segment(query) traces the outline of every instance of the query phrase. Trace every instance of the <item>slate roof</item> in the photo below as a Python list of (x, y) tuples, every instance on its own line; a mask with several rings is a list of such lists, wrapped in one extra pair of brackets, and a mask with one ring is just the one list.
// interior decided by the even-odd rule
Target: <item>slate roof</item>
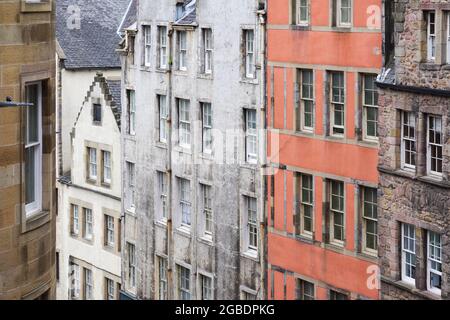
[[(89, 68), (96, 69), (119, 68), (121, 67), (119, 56), (115, 50), (121, 39), (117, 32), (130, 3), (130, 0), (56, 0), (56, 35), (60, 46), (63, 51), (66, 58), (64, 64), (66, 69), (84, 69)], [(76, 17), (80, 18), (78, 25)]]
[(137, 20), (137, 11), (136, 0), (131, 0), (131, 1), (128, 8), (124, 15), (118, 30), (117, 31), (118, 33), (122, 35), (124, 34), (124, 30), (128, 28), (134, 24)]
[(175, 23), (175, 24), (182, 25), (192, 25), (196, 24), (196, 5), (197, 7), (196, 1), (198, 0), (185, 0), (183, 5), (184, 9), (184, 13)]
[(106, 80), (107, 85), (112, 99), (111, 108), (114, 115), (119, 128), (120, 130), (121, 112), (121, 81), (119, 80)]

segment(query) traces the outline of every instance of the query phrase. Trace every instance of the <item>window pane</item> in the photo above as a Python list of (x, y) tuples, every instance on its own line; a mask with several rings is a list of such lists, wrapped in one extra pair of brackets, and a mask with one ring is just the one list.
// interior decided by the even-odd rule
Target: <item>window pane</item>
[(35, 189), (36, 185), (35, 177), (36, 173), (36, 166), (35, 159), (36, 161), (35, 153), (36, 151), (34, 147), (30, 147), (25, 150), (25, 186), (26, 200), (26, 204), (33, 203), (36, 199)]
[(39, 110), (39, 85), (35, 84), (36, 85), (27, 85), (26, 90), (27, 102), (34, 105), (27, 107), (27, 129), (28, 135), (27, 144), (36, 143), (34, 142), (39, 142)]

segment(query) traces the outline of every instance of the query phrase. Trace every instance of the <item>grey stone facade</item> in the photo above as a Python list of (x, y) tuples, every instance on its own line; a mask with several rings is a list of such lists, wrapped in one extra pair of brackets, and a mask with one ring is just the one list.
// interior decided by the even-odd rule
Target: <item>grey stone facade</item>
[[(264, 127), (264, 6), (261, 0), (180, 1), (155, 0), (137, 2), (137, 23), (127, 27), (127, 35), (121, 46), (123, 69), (122, 135), (123, 197), (123, 243), (122, 290), (124, 295), (139, 299), (182, 299), (181, 287), (187, 286), (191, 299), (202, 299), (206, 295), (214, 299), (265, 298), (264, 285), (264, 209), (262, 166), (264, 159), (261, 155), (265, 145), (263, 139), (256, 140), (260, 156), (256, 163), (247, 163), (244, 128), (246, 121), (245, 110), (254, 110), (257, 130)], [(248, 252), (247, 221), (247, 197), (255, 198), (257, 217), (257, 251)], [(205, 102), (211, 104), (212, 114), (213, 145), (211, 154), (202, 151), (202, 106)], [(254, 30), (255, 77), (250, 79), (245, 78), (243, 58), (245, 50), (244, 30)], [(190, 144), (187, 148), (180, 145), (180, 99), (189, 100)], [(204, 73), (203, 44), (203, 32), (205, 28), (212, 29), (212, 73)], [(212, 236), (204, 237), (205, 224), (203, 186), (211, 187)], [(166, 142), (160, 139), (160, 113), (158, 96), (165, 96), (168, 109), (167, 123), (168, 135)], [(181, 178), (189, 183), (190, 226), (186, 226), (181, 206)], [(179, 32), (186, 32), (186, 70), (179, 70)], [(161, 67), (161, 28), (167, 30), (166, 44), (167, 68)], [(162, 217), (161, 188), (165, 189), (166, 216)], [(211, 279), (210, 292), (205, 294), (202, 280), (206, 277)], [(132, 112), (132, 91), (135, 91), (135, 125)], [(188, 285), (179, 278), (188, 269)], [(158, 178), (161, 173), (166, 179), (162, 188)], [(129, 172), (134, 165), (135, 182)], [(147, 39), (144, 32), (151, 32)], [(145, 50), (150, 53), (146, 60)]]
[[(450, 273), (450, 185), (449, 181), (450, 163), (449, 135), (450, 129), (449, 115), (450, 105), (450, 62), (446, 57), (447, 44), (446, 23), (450, 8), (450, 1), (439, 1), (395, 0), (385, 2), (385, 71), (379, 78), (380, 94), (379, 103), (380, 107), (379, 122), (380, 141), (379, 162), (380, 181), (379, 226), (379, 252), (381, 272), (381, 291), (382, 299), (448, 299), (450, 291), (449, 277)], [(442, 156), (438, 155), (442, 164), (442, 171), (439, 164), (437, 169), (432, 166), (432, 153), (430, 141), (433, 118), (442, 122), (438, 140), (442, 148)], [(408, 278), (406, 243), (402, 230), (404, 224), (410, 225), (415, 240), (410, 248), (415, 254), (412, 259), (416, 275)], [(414, 133), (415, 153), (409, 161), (405, 151), (409, 148), (405, 143), (405, 110), (411, 117), (411, 125), (415, 126)], [(434, 59), (428, 53), (430, 44), (427, 30), (428, 12), (435, 12), (435, 46)], [(433, 268), (431, 263), (433, 259), (441, 263), (441, 278), (440, 291), (436, 288), (438, 282), (431, 283)], [(432, 239), (436, 234), (440, 241), (441, 252), (435, 255), (431, 249)]]

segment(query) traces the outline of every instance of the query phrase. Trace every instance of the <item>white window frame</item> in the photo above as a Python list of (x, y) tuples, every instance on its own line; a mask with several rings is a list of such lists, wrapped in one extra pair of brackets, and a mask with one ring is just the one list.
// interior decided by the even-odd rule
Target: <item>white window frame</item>
[(191, 286), (191, 281), (190, 276), (191, 270), (182, 266), (178, 265), (178, 298), (181, 300), (190, 300), (191, 298), (191, 294), (190, 290)]
[[(330, 209), (330, 217), (329, 221), (330, 221), (329, 229), (330, 243), (340, 246), (343, 246), (345, 241), (346, 235), (346, 201), (345, 182), (336, 180), (330, 180), (329, 189), (330, 187), (329, 193), (330, 205), (329, 203)], [(334, 230), (335, 226), (342, 227), (342, 239), (337, 239)], [(342, 189), (342, 194), (338, 193), (333, 193), (333, 184), (338, 184)], [(337, 224), (335, 215), (339, 215), (337, 214), (342, 215), (342, 225)], [(333, 199), (334, 197), (338, 199), (339, 207), (335, 208), (333, 206)]]
[(105, 215), (105, 232), (106, 230), (105, 239), (105, 244), (110, 247), (114, 247), (115, 241), (115, 226), (114, 217), (107, 215)]
[(92, 209), (88, 208), (83, 208), (84, 222), (84, 233), (83, 235), (85, 240), (92, 240), (93, 236), (93, 213)]
[(158, 296), (159, 300), (167, 300), (168, 298), (168, 279), (167, 275), (168, 265), (167, 259), (162, 257), (157, 257), (158, 263)]
[[(377, 247), (378, 249), (378, 233), (373, 234), (368, 232), (368, 225), (370, 222), (375, 223), (376, 230), (378, 230), (378, 214), (377, 216), (378, 204), (377, 189), (373, 188), (365, 187), (361, 187), (361, 194), (362, 203), (361, 208), (362, 214), (361, 214), (363, 222), (362, 243), (362, 248), (364, 252), (374, 255), (378, 252)], [(375, 237), (375, 249), (367, 247), (367, 234), (370, 234)], [(375, 191), (375, 199), (366, 199), (366, 190)], [(366, 210), (366, 203), (371, 206), (375, 208), (375, 212), (369, 213)]]
[(213, 300), (213, 278), (210, 277), (203, 274), (198, 274), (200, 275), (201, 295), (201, 300)]
[(203, 230), (204, 232), (203, 236), (211, 240), (212, 238), (214, 225), (213, 221), (212, 196), (212, 187), (208, 185), (200, 184), (202, 197), (202, 209), (204, 224)]
[[(26, 140), (25, 144), (24, 161), (26, 167), (27, 150), (33, 151), (34, 172), (33, 183), (33, 196), (34, 200), (28, 203), (25, 199), (25, 216), (28, 218), (42, 211), (42, 162), (43, 164), (42, 155), (42, 82), (33, 82), (25, 84), (26, 98), (27, 102), (36, 104), (33, 106), (27, 107)], [(28, 114), (32, 108), (37, 107), (36, 131), (37, 139), (31, 142), (29, 137), (30, 135), (29, 129), (30, 127)], [(27, 89), (30, 86), (37, 86), (37, 92), (36, 101), (30, 101)], [(25, 190), (27, 187), (27, 182), (25, 177)], [(26, 171), (25, 176), (26, 178), (27, 173)]]
[(106, 300), (116, 300), (115, 298), (116, 292), (115, 288), (115, 284), (114, 280), (105, 277), (106, 293)]
[[(414, 261), (414, 264), (408, 263), (406, 262), (407, 256), (411, 255), (413, 259), (416, 259), (416, 239), (415, 226), (410, 224), (402, 223), (401, 228), (401, 280), (406, 283), (415, 286), (415, 278), (410, 277), (406, 273), (406, 266), (407, 264), (412, 267), (416, 268), (416, 261)], [(405, 232), (407, 228), (409, 231), (413, 230), (413, 237), (410, 236), (410, 234), (406, 235)], [(410, 248), (411, 243), (408, 243), (412, 241), (412, 248)], [(409, 240), (407, 244), (405, 240)]]
[[(443, 136), (442, 117), (434, 115), (429, 115), (425, 118), (427, 118), (427, 174), (431, 176), (435, 176), (439, 178), (443, 177), (443, 151), (444, 153)], [(440, 161), (441, 171), (433, 170), (432, 165), (433, 162), (435, 162), (436, 169)], [(432, 151), (434, 148), (438, 154), (438, 150), (440, 150), (441, 157), (439, 158), (437, 154), (434, 158), (432, 155)], [(433, 121), (433, 130), (431, 125)]]
[[(297, 278), (296, 281), (296, 286), (297, 292), (296, 299), (299, 300), (315, 300), (316, 286), (313, 282), (307, 281), (306, 280)], [(312, 286), (312, 294), (306, 290), (305, 289), (305, 285)]]
[(211, 154), (212, 152), (213, 139), (212, 136), (212, 107), (211, 103), (201, 103), (202, 119), (202, 149), (203, 153), (207, 154)]
[(245, 77), (249, 79), (253, 79), (255, 78), (256, 70), (255, 66), (256, 68), (255, 39), (255, 30), (253, 29), (244, 29), (244, 51), (245, 49), (244, 55), (245, 73)]
[(151, 66), (151, 54), (152, 38), (151, 31), (152, 29), (150, 25), (145, 25), (143, 26), (144, 40), (144, 66), (149, 67)]
[[(417, 142), (417, 123), (415, 114), (413, 112), (403, 111), (401, 113), (401, 168), (407, 170), (415, 170), (416, 166)], [(414, 159), (414, 164), (406, 163), (406, 159), (405, 155), (406, 151), (406, 146), (408, 143), (410, 146), (408, 152), (412, 154), (412, 158), (409, 160)], [(409, 127), (408, 128), (408, 133), (405, 132), (405, 126)], [(415, 130), (414, 131), (414, 136), (411, 135), (411, 129)], [(414, 146), (414, 148), (411, 147)]]
[(344, 9), (342, 2), (344, 0), (337, 0), (337, 18), (338, 26), (341, 27), (350, 27), (352, 26), (353, 18), (353, 7), (352, 0), (345, 0), (349, 2), (348, 3), (349, 7), (345, 7), (345, 9), (349, 11), (348, 13), (349, 21), (343, 22), (342, 19), (342, 12)]
[(190, 228), (192, 223), (192, 214), (191, 185), (189, 180), (183, 178), (179, 178), (180, 194), (180, 210), (181, 222), (181, 226), (185, 228)]
[(259, 239), (258, 234), (259, 236), (258, 225), (258, 219), (257, 198), (245, 196), (245, 220), (244, 227), (245, 225), (246, 236), (247, 242), (245, 250), (246, 252), (250, 252), (252, 255), (256, 255), (258, 251)]
[(103, 164), (103, 181), (104, 183), (111, 184), (112, 178), (112, 172), (111, 157), (111, 153), (110, 151), (102, 150)]
[(185, 99), (177, 99), (178, 103), (178, 116), (179, 124), (178, 122), (179, 132), (179, 145), (183, 148), (189, 149), (191, 146), (191, 132), (190, 109), (190, 101)]
[[(427, 11), (426, 13), (427, 35), (427, 60), (433, 62), (435, 61), (436, 57), (436, 48), (437, 50), (436, 41), (436, 29), (437, 25), (436, 20), (436, 12), (434, 11)], [(432, 15), (433, 17), (433, 23), (431, 20)]]
[[(330, 72), (330, 123), (331, 125), (330, 132), (332, 136), (343, 137), (345, 136), (346, 132), (345, 126), (346, 122), (346, 89), (345, 72), (339, 71)], [(342, 76), (342, 83), (337, 83), (337, 85), (333, 79), (333, 75), (338, 75)], [(336, 124), (336, 113), (342, 113), (342, 124)], [(338, 89), (338, 99), (334, 99), (333, 88)], [(338, 111), (337, 107), (341, 107), (342, 111)]]
[[(427, 231), (427, 290), (431, 292), (440, 296), (441, 294), (441, 289), (437, 287), (432, 286), (431, 281), (431, 273), (435, 274), (441, 278), (441, 286), (442, 284), (442, 237), (441, 235), (431, 231)], [(432, 242), (432, 237), (438, 237), (440, 243)], [(436, 266), (439, 266), (439, 268), (434, 267), (433, 264)]]
[(73, 235), (79, 235), (80, 227), (80, 223), (79, 206), (74, 204), (71, 204), (72, 216), (72, 229), (71, 231)]
[(80, 283), (81, 285), (80, 276), (80, 267), (78, 264), (71, 262), (72, 277), (71, 290), (71, 298), (75, 299), (79, 299), (80, 297)]
[(135, 163), (127, 161), (126, 164), (127, 164), (128, 184), (128, 202), (127, 204), (128, 210), (134, 211), (136, 206), (135, 192), (136, 180), (136, 168)]
[(204, 28), (203, 30), (202, 28), (203, 47), (204, 53), (203, 51), (204, 58), (203, 56), (204, 62), (204, 73), (207, 74), (212, 74), (213, 62), (213, 42), (212, 29), (210, 28)]
[(166, 95), (158, 95), (157, 97), (158, 101), (159, 121), (159, 142), (163, 143), (167, 143), (168, 138), (169, 134), (169, 113)]
[(165, 26), (158, 26), (159, 56), (159, 68), (162, 69), (166, 69), (167, 67), (167, 27)]
[(257, 110), (253, 109), (245, 109), (245, 158), (246, 162), (252, 164), (256, 164), (258, 160), (257, 122)]
[[(376, 75), (368, 74), (363, 74), (362, 78), (362, 94), (363, 116), (363, 138), (366, 140), (378, 141), (378, 118), (379, 114), (378, 101), (378, 92), (375, 83), (376, 79)], [(368, 122), (374, 122), (375, 124), (375, 136), (368, 134)], [(372, 77), (374, 79), (373, 84), (374, 88), (367, 88), (367, 83), (369, 77)], [(369, 119), (369, 110), (375, 110), (376, 117), (375, 121), (373, 119)], [(366, 94), (372, 94), (372, 103), (366, 100)]]
[(88, 158), (89, 164), (88, 168), (89, 168), (88, 176), (89, 180), (93, 180), (93, 181), (97, 180), (98, 173), (97, 156), (97, 152), (96, 148), (88, 147)]
[(157, 214), (157, 219), (161, 221), (166, 222), (168, 217), (168, 181), (167, 175), (166, 173), (161, 171), (157, 171), (157, 201), (158, 201), (156, 210)]
[(131, 289), (135, 289), (136, 287), (136, 258), (135, 245), (131, 243), (127, 243), (128, 259), (128, 284)]
[(94, 287), (93, 281), (93, 277), (92, 270), (87, 268), (83, 268), (84, 270), (84, 299), (87, 300), (92, 300), (93, 298), (93, 285)]
[(181, 31), (177, 31), (177, 41), (178, 61), (178, 69), (181, 71), (187, 71), (188, 46), (187, 43), (187, 31), (183, 30), (179, 30)]
[[(314, 116), (315, 110), (314, 106), (315, 102), (314, 95), (314, 71), (310, 69), (300, 69), (300, 89), (299, 87), (301, 113), (300, 120), (301, 121), (300, 128), (302, 131), (309, 132), (314, 132), (314, 120), (315, 122)], [(306, 116), (307, 112), (306, 107), (307, 104), (311, 104), (311, 121), (312, 126), (306, 125)], [(311, 78), (311, 82), (305, 82), (305, 74), (310, 72)]]
[[(306, 174), (300, 174), (298, 175), (300, 191), (299, 189), (299, 198), (298, 209), (300, 212), (300, 232), (303, 236), (312, 237), (314, 230), (314, 176)], [(305, 208), (310, 208), (311, 212), (311, 218), (310, 216), (311, 224), (311, 230), (306, 230), (305, 228), (306, 212)], [(310, 188), (304, 185), (304, 178), (311, 178), (311, 184)], [(306, 192), (310, 192), (310, 199), (305, 199), (304, 195), (304, 191)]]
[[(302, 26), (308, 26), (309, 24), (309, 14), (310, 0), (296, 0), (296, 24)], [(306, 10), (306, 19), (302, 19), (302, 16), (303, 10)]]
[(129, 99), (128, 103), (129, 111), (129, 134), (131, 135), (135, 135), (136, 133), (136, 106), (135, 91), (133, 90), (128, 90), (129, 94), (128, 99)]

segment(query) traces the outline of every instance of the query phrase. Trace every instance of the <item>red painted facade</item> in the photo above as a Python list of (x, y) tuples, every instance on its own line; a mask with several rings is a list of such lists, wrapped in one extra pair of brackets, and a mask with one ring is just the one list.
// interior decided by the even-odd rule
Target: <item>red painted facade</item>
[[(268, 151), (269, 159), (275, 152), (270, 144), (272, 135), (279, 135), (278, 159), (269, 163), (275, 170), (274, 178), (268, 177), (268, 199), (267, 206), (269, 230), (268, 235), (268, 299), (297, 299), (299, 292), (299, 279), (314, 284), (314, 299), (330, 299), (330, 290), (344, 294), (350, 299), (379, 299), (379, 290), (367, 284), (371, 274), (370, 267), (377, 264), (376, 251), (369, 254), (362, 249), (361, 189), (367, 187), (377, 188), (378, 180), (377, 164), (378, 146), (377, 140), (365, 141), (360, 130), (364, 125), (362, 101), (362, 76), (368, 74), (375, 75), (379, 73), (382, 65), (381, 0), (352, 0), (352, 25), (346, 28), (336, 27), (333, 19), (334, 4), (340, 0), (309, 0), (309, 25), (301, 27), (295, 25), (294, 0), (268, 0), (268, 40), (267, 92), (268, 100), (267, 119), (269, 140)], [(299, 69), (312, 70), (314, 75), (314, 127), (312, 133), (296, 130), (296, 105), (300, 102), (296, 90)], [(345, 133), (341, 138), (334, 137), (328, 132), (330, 117), (328, 86), (330, 71), (340, 71), (344, 73), (345, 89)], [(298, 173), (311, 174), (313, 182), (313, 235), (310, 239), (298, 235), (295, 229), (295, 216), (298, 209), (298, 188), (295, 180)], [(329, 220), (329, 180), (344, 182), (344, 241), (339, 247), (327, 242), (327, 224)]]

